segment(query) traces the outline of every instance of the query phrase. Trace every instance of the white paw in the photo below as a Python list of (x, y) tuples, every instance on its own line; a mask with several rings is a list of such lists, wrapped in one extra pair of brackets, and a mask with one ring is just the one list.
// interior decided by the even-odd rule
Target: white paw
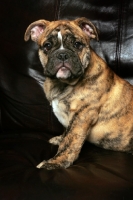
[(43, 168), (49, 170), (57, 169), (61, 168), (61, 165), (59, 164), (54, 163), (50, 163), (46, 161), (41, 162), (39, 165), (35, 166), (40, 169), (41, 168)]
[(36, 166), (36, 168), (40, 168), (39, 169), (43, 167), (44, 164), (45, 166), (46, 162), (45, 160), (43, 161)]

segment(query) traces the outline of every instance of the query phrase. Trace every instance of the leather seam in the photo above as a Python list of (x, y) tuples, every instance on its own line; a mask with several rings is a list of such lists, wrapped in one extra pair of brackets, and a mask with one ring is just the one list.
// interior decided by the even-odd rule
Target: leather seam
[(116, 37), (117, 35), (116, 46), (116, 59), (115, 57), (117, 65), (116, 66), (116, 72), (118, 72), (119, 65), (120, 59), (119, 52), (120, 38), (121, 33), (120, 32), (121, 22), (122, 18), (121, 20), (122, 15), (121, 17), (122, 8), (122, 4), (123, 0), (121, 3), (121, 0), (120, 1), (120, 5), (118, 5), (118, 24), (117, 33)]
[(60, 11), (60, 6), (61, 2), (62, 1), (58, 0), (56, 2), (55, 14), (54, 21), (58, 20), (59, 19)]
[(122, 1), (120, 0), (120, 2), (118, 13), (118, 27), (117, 34), (116, 49), (116, 62), (117, 64), (116, 71), (119, 75), (120, 71), (121, 59), (121, 53), (122, 41), (123, 29), (124, 15), (126, 14), (124, 14), (126, 3), (126, 2), (127, 1), (123, 0)]

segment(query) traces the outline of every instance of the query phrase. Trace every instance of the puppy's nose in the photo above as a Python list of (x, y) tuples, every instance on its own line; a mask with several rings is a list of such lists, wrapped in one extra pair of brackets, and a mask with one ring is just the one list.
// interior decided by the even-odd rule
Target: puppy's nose
[(67, 53), (60, 53), (59, 55), (58, 53), (58, 57), (57, 55), (58, 59), (60, 59), (62, 61), (64, 61), (68, 59), (69, 57)]

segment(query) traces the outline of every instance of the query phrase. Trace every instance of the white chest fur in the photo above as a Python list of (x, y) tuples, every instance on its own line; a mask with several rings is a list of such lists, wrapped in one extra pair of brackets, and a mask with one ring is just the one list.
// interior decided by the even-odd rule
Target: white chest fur
[(62, 103), (59, 103), (58, 99), (54, 99), (52, 102), (52, 105), (53, 111), (56, 116), (60, 122), (64, 127), (67, 127), (69, 123), (68, 115), (64, 112), (63, 108), (60, 104)]

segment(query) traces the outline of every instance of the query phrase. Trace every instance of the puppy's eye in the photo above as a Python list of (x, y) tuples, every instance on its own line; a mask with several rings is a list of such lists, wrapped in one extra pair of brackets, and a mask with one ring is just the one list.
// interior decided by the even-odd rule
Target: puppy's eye
[(79, 50), (82, 50), (83, 46), (84, 45), (80, 42), (75, 41), (77, 42), (74, 43), (74, 47)]
[(52, 43), (50, 42), (48, 42), (44, 44), (43, 49), (46, 53), (48, 51), (51, 50), (52, 46)]

